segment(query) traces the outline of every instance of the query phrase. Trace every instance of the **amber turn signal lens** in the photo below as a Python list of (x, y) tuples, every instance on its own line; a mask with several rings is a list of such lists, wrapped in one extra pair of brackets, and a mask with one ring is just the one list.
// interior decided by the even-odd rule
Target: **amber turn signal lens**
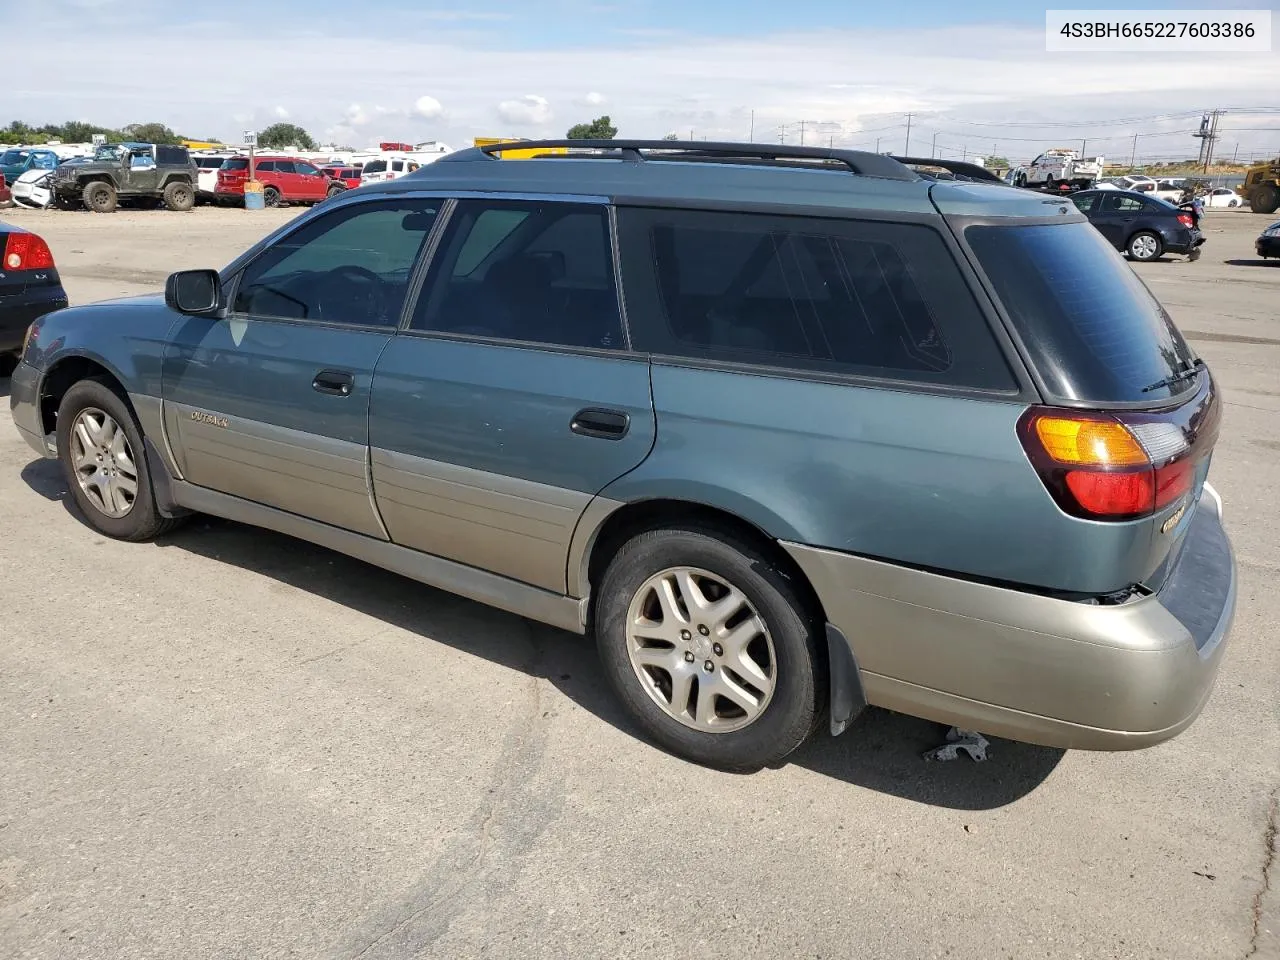
[(1035, 420), (1036, 433), (1046, 453), (1058, 463), (1086, 466), (1128, 466), (1149, 465), (1149, 459), (1144, 449), (1126, 427), (1115, 421), (1042, 416)]

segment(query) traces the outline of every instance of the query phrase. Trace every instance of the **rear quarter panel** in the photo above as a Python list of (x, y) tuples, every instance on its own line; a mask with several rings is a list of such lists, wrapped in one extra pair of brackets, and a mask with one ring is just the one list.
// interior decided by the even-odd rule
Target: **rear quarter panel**
[(1148, 530), (1124, 523), (1100, 524), (1067, 518), (1052, 501), (1021, 449), (1014, 427), (1025, 406), (1019, 402), (971, 399), (655, 363), (652, 378), (657, 427), (656, 447), (642, 465), (601, 492), (615, 501), (672, 498), (711, 505), (751, 521), (771, 537), (971, 577), (1094, 594), (1122, 589), (1135, 566), (1144, 565), (1151, 544)]

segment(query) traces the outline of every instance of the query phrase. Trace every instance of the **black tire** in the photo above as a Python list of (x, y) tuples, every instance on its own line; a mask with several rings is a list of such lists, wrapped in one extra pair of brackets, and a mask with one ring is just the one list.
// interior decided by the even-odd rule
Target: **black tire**
[(331, 199), (345, 192), (346, 188), (335, 184), (328, 189), (327, 194), (327, 199)]
[(117, 192), (111, 184), (101, 181), (94, 181), (85, 186), (82, 193), (82, 200), (85, 208), (91, 212), (104, 213), (110, 213), (116, 211), (118, 204)]
[[(797, 587), (752, 543), (726, 531), (692, 525), (648, 531), (634, 536), (616, 552), (601, 582), (594, 609), (596, 639), (605, 674), (629, 715), (653, 740), (671, 752), (697, 763), (727, 771), (748, 772), (780, 762), (806, 740), (821, 719), (828, 691), (827, 668), (821, 651), (822, 625), (810, 611)], [(775, 685), (771, 698), (755, 721), (731, 732), (717, 733), (696, 730), (671, 716), (646, 690), (628, 654), (627, 614), (634, 597), (649, 578), (671, 567), (693, 566), (722, 579), (742, 592), (763, 621), (773, 642)]]
[[(1159, 259), (1164, 254), (1163, 241), (1159, 235), (1151, 231), (1138, 231), (1128, 239), (1125, 250), (1128, 257), (1139, 262), (1151, 262)], [(1146, 242), (1147, 239), (1154, 240), (1154, 248), (1149, 247)]]
[(276, 207), (281, 205), (282, 201), (282, 197), (279, 189), (273, 186), (266, 186), (263, 191), (263, 196), (264, 206), (269, 207)]
[[(177, 526), (181, 520), (164, 517), (158, 512), (140, 427), (130, 408), (117, 392), (101, 380), (87, 379), (75, 383), (65, 394), (58, 409), (56, 430), (58, 453), (68, 488), (82, 516), (91, 527), (112, 538), (135, 542), (149, 540)], [(137, 475), (137, 491), (129, 512), (120, 517), (110, 517), (93, 503), (81, 487), (71, 460), (72, 443), (70, 434), (77, 415), (90, 407), (105, 412), (124, 429)]]
[(1254, 188), (1249, 195), (1250, 207), (1253, 213), (1271, 214), (1280, 208), (1280, 191), (1275, 184), (1265, 183)]
[(1057, 192), (1057, 183), (1051, 176), (1044, 181), (1044, 189), (1049, 192)]
[(194, 208), (195, 202), (195, 191), (189, 183), (178, 181), (173, 181), (165, 187), (163, 198), (165, 207), (170, 211), (179, 212), (187, 212)]

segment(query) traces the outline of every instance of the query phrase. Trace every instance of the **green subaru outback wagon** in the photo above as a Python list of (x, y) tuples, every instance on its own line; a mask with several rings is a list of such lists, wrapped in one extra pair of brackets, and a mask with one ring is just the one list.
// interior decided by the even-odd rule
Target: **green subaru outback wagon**
[(502, 145), (459, 152), (402, 179), (344, 194), (289, 223), (222, 270), (178, 272), (160, 295), (61, 310), (32, 325), (10, 393), (15, 424), (38, 452), (61, 460), (72, 496), (91, 525), (111, 537), (144, 541), (197, 511), (285, 532), (466, 597), (595, 638), (609, 683), (639, 729), (677, 755), (732, 770), (779, 762), (822, 725), (839, 734), (867, 703), (1001, 736), (1067, 748), (1132, 749), (1168, 739), (1192, 723), (1208, 698), (1235, 607), (1235, 568), (1218, 497), (1206, 480), (1223, 407), (1213, 378), (1147, 288), (1069, 202), (1001, 185), (980, 169), (843, 151), (739, 144), (604, 141), (530, 159), (501, 159)]

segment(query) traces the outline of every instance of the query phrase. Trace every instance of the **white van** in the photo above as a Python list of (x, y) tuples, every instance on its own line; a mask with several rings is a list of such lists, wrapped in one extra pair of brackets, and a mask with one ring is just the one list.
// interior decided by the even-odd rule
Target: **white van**
[(418, 169), (421, 163), (402, 154), (389, 154), (380, 156), (365, 163), (361, 170), (361, 184), (382, 182), (399, 178)]

